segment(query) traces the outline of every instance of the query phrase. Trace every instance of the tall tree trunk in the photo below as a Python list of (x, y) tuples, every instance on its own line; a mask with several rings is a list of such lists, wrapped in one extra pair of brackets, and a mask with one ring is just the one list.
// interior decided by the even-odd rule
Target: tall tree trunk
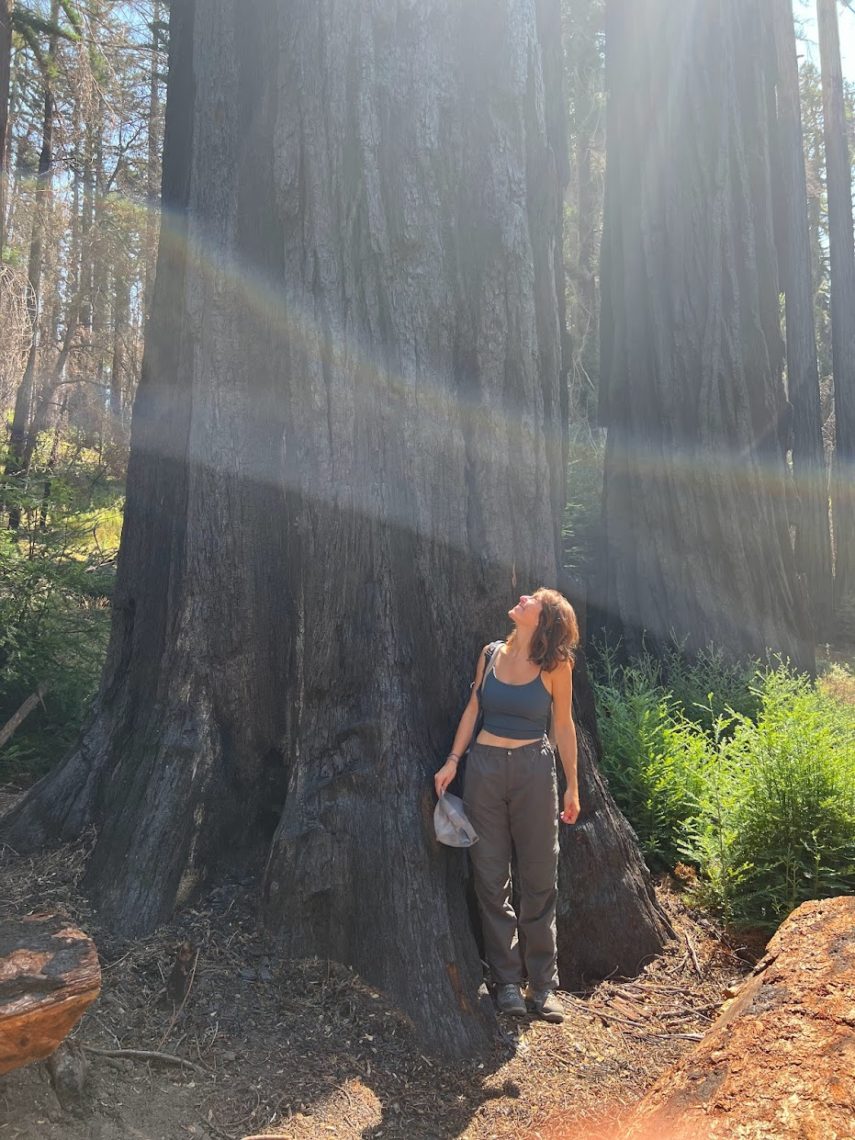
[(572, 184), (569, 205), (571, 242), (567, 269), (571, 287), (569, 312), (573, 354), (571, 364), (571, 409), (587, 420), (593, 413), (599, 368), (599, 297), (598, 293), (599, 249), (602, 220), (602, 197), (601, 158), (604, 148), (603, 125), (603, 73), (601, 41), (604, 17), (604, 0), (565, 0), (566, 38), (566, 58), (570, 85), (569, 102), (571, 109), (570, 135), (573, 154)]
[(759, 0), (724, 0), (717, 4), (674, 4), (667, 0), (610, 0), (607, 5), (608, 155), (603, 267), (601, 414), (608, 427), (604, 505), (607, 554), (605, 606), (611, 623), (630, 649), (660, 647), (676, 638), (690, 652), (715, 642), (734, 655), (782, 652), (800, 666), (813, 667), (813, 647), (795, 568), (784, 495), (787, 469), (778, 431), (785, 406), (769, 167), (770, 75), (768, 8)]
[(795, 489), (798, 500), (795, 511), (795, 554), (797, 571), (803, 575), (808, 594), (815, 640), (824, 641), (830, 634), (832, 618), (832, 567), (827, 474), (823, 440), (813, 301), (812, 263), (798, 69), (792, 0), (774, 0), (774, 28), (778, 71), (777, 94), (777, 160), (780, 213), (777, 240), (786, 306), (786, 333), (788, 392), (792, 411), (792, 447)]
[[(563, 496), (560, 177), (563, 161), (557, 0), (524, 9), (510, 0), (353, 3), (301, 0), (285, 8), (259, 0), (177, 0), (173, 5), (163, 187), (165, 217), (144, 366), (134, 411), (126, 512), (114, 602), (113, 634), (98, 701), (78, 746), (6, 819), (2, 835), (25, 846), (74, 834), (94, 820), (100, 829), (85, 878), (106, 919), (128, 934), (151, 929), (225, 864), (264, 844), (264, 918), (284, 953), (342, 959), (393, 996), (434, 1046), (460, 1055), (489, 1040), (489, 1021), (476, 994), (481, 970), (467, 916), (462, 857), (433, 841), (431, 776), (450, 741), (480, 645), (506, 626), (507, 605), (523, 585), (556, 580)], [(586, 816), (562, 852), (562, 882), (572, 884), (575, 914), (562, 911), (562, 936), (591, 944), (562, 976), (592, 966), (627, 972), (659, 947), (669, 930), (654, 901), (631, 834), (592, 775), (594, 733), (590, 709), (579, 703)]]
[(8, 147), (7, 138), (11, 72), (12, 38), (11, 7), (8, 0), (0, 0), (0, 261), (2, 261), (5, 244), (6, 194), (7, 190), (7, 159)]
[(817, 19), (820, 48), (829, 225), (829, 246), (831, 277), (831, 316), (835, 422), (834, 476), (832, 501), (835, 544), (835, 607), (855, 631), (855, 410), (855, 248), (853, 244), (851, 169), (844, 105), (836, 0), (817, 0)]
[(63, 420), (66, 412), (68, 397), (66, 392), (63, 396), (57, 414), (54, 429), (52, 445), (46, 466), (46, 474), (43, 486), (42, 502), (40, 512), (40, 529), (45, 531), (50, 504), (52, 485), (52, 473), (55, 468), (59, 455)]
[[(52, 193), (53, 163), (53, 135), (55, 104), (52, 81), (57, 45), (57, 36), (51, 35), (44, 78), (42, 142), (39, 158), (28, 265), (28, 310), (30, 342), (24, 374), (17, 392), (10, 431), (6, 476), (13, 476), (25, 470), (24, 456), (28, 446), (28, 432), (35, 390), (36, 372), (40, 343), (41, 303), (41, 283), (44, 255), (44, 236), (48, 218)], [(16, 530), (20, 523), (20, 511), (14, 505), (9, 511), (9, 527)], [(58, 19), (58, 0), (52, 0), (51, 21), (55, 24)]]
[(125, 359), (126, 355), (124, 339), (128, 332), (130, 308), (130, 290), (125, 263), (116, 263), (113, 270), (113, 347), (110, 374), (109, 401), (110, 429), (111, 439), (115, 441), (123, 436), (124, 418), (124, 391)]
[(160, 147), (160, 35), (161, 8), (159, 0), (154, 0), (152, 11), (152, 40), (150, 60), (149, 85), (147, 176), (146, 224), (145, 229), (145, 272), (143, 302), (143, 320), (147, 318), (151, 309), (157, 239), (157, 218), (159, 205), (160, 173), (159, 153)]

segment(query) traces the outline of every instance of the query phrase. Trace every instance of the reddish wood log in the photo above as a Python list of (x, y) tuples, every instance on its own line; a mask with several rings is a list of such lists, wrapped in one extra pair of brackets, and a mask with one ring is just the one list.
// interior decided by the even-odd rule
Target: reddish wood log
[(766, 956), (729, 1002), (699, 1044), (669, 1068), (631, 1110), (604, 1108), (601, 1118), (570, 1123), (559, 1118), (538, 1126), (525, 1139), (560, 1140), (851, 1140), (855, 1135), (855, 896), (806, 902), (787, 918), (768, 944)]
[(62, 917), (41, 915), (0, 921), (0, 1074), (49, 1056), (64, 1039), (100, 991), (100, 969), (96, 949), (92, 940)]
[(855, 1135), (855, 896), (805, 903), (788, 917), (768, 944), (767, 953), (751, 976), (725, 1008), (702, 1042), (661, 1077), (633, 1112), (620, 1140), (717, 1140), (738, 1136), (747, 1140), (773, 1137), (777, 1140), (836, 1140)]

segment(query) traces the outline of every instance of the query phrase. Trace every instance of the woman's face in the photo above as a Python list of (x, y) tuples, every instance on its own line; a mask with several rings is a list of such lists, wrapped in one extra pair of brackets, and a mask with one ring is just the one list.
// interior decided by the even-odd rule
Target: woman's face
[(541, 614), (542, 606), (540, 598), (532, 595), (522, 595), (516, 605), (507, 614), (518, 628), (536, 629)]

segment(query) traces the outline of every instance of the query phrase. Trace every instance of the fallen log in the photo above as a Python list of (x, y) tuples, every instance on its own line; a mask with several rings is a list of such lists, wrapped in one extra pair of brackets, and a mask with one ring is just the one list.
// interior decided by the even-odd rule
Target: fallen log
[(50, 915), (0, 920), (0, 1074), (49, 1056), (61, 1043), (100, 991), (100, 967), (93, 941), (61, 916)]
[(721, 1140), (738, 1136), (742, 1140), (841, 1140), (855, 1136), (855, 896), (805, 903), (787, 918), (767, 946), (767, 953), (695, 1049), (666, 1071), (630, 1114), (616, 1134), (623, 1140)]

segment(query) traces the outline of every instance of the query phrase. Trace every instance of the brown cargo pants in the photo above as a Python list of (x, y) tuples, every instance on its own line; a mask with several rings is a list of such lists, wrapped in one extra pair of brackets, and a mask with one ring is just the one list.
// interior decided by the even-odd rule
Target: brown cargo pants
[[(519, 948), (519, 931), (524, 936), (525, 972), (534, 990), (557, 987), (555, 910), (557, 897), (558, 829), (558, 800), (555, 755), (546, 738), (538, 742), (509, 749), (475, 743), (468, 755), (464, 791), (465, 810), (480, 839), (469, 849), (474, 873), (474, 883), (481, 913), (486, 956), (497, 984), (522, 983), (523, 964)], [(520, 915), (512, 910), (511, 849), (516, 851)]]

